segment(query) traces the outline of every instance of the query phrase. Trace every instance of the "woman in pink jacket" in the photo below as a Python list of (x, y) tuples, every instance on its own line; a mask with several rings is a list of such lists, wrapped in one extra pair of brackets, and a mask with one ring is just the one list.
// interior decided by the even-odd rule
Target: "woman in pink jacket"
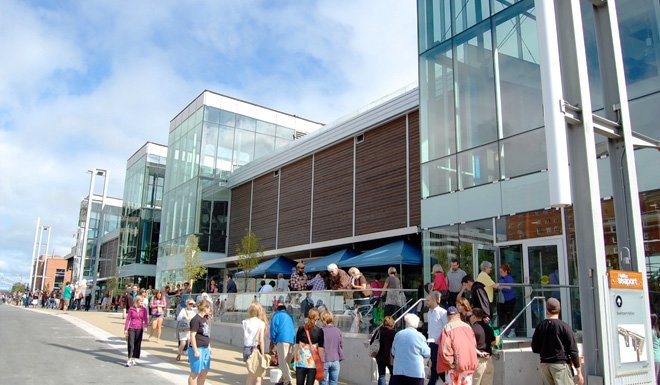
[(146, 308), (143, 305), (144, 297), (137, 295), (134, 300), (133, 305), (134, 306), (129, 309), (126, 317), (124, 331), (127, 339), (128, 355), (128, 359), (125, 365), (127, 367), (136, 365), (135, 359), (140, 359), (141, 345), (143, 334), (147, 332), (148, 324), (148, 316)]

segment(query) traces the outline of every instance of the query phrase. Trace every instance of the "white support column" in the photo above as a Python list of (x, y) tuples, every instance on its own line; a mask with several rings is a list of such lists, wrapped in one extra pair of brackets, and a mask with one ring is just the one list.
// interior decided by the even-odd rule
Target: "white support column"
[(29, 280), (30, 284), (32, 283), (34, 274), (33, 274), (35, 267), (36, 262), (37, 255), (36, 257), (37, 251), (38, 240), (40, 225), (40, 217), (38, 217), (36, 226), (35, 231), (35, 238), (33, 248), (31, 264), (31, 267)]
[(78, 282), (82, 282), (85, 262), (87, 255), (87, 248), (89, 229), (89, 223), (93, 204), (93, 200), (94, 178), (97, 172), (97, 169), (88, 170), (88, 173), (91, 173), (90, 180), (90, 184), (89, 188), (87, 206), (86, 215), (84, 227), (81, 256), (79, 264), (79, 268), (77, 280)]
[(97, 175), (103, 175), (104, 179), (104, 185), (100, 211), (99, 216), (99, 222), (96, 240), (96, 253), (92, 275), (93, 283), (91, 297), (91, 306), (94, 307), (96, 299), (96, 291), (97, 287), (98, 271), (101, 254), (100, 252), (101, 248), (101, 241), (103, 236), (105, 216), (105, 204), (107, 195), (108, 181), (108, 170), (98, 170), (97, 173), (103, 173)]

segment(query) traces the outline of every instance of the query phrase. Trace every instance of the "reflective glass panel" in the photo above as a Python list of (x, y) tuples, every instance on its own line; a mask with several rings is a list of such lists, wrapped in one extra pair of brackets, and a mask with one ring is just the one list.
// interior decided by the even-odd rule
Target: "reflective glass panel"
[(293, 129), (281, 126), (277, 126), (277, 132), (276, 134), (278, 138), (293, 140), (295, 137), (295, 132)]
[(544, 129), (538, 129), (533, 131), (514, 136), (501, 141), (501, 178), (509, 178), (527, 174), (547, 169), (547, 160)]
[(220, 127), (218, 134), (219, 139), (218, 142), (218, 149), (216, 161), (216, 169), (227, 171), (232, 171), (233, 142), (234, 144), (234, 129)]
[(275, 136), (276, 134), (276, 125), (272, 123), (271, 123), (258, 120), (256, 122), (256, 131), (259, 133)]
[(492, 14), (494, 14), (513, 5), (513, 4), (524, 0), (493, 0), (492, 10)]
[(453, 5), (453, 15), (455, 34), (457, 34), (469, 28), (490, 16), (489, 0), (454, 0)]
[(464, 152), (458, 154), (459, 173), (460, 177), (459, 182), (459, 188), (463, 189), (483, 184), (492, 182), (499, 179), (498, 147), (496, 143), (488, 145)]
[(254, 157), (256, 159), (268, 154), (272, 153), (275, 147), (275, 137), (268, 135), (261, 134), (257, 133), (255, 138), (255, 142)]
[(421, 112), (421, 159), (423, 163), (456, 152), (454, 101), (454, 81), (452, 65), (452, 53), (450, 44), (437, 48), (423, 56), (420, 68), (420, 75), (421, 81), (420, 90), (422, 107)]
[(206, 106), (205, 109), (205, 115), (204, 120), (213, 123), (219, 123), (220, 121), (220, 110), (215, 108)]
[(244, 165), (253, 160), (254, 151), (254, 147), (255, 133), (247, 131), (236, 129), (235, 134), (233, 165), (235, 167)]
[(235, 122), (236, 114), (227, 111), (221, 110), (220, 115), (220, 124), (223, 125), (231, 127), (235, 127)]
[(445, 193), (456, 190), (458, 186), (456, 178), (456, 155), (448, 157), (422, 164), (422, 195), (424, 198)]
[(541, 83), (537, 34), (533, 8), (509, 19), (498, 22), (496, 29), (496, 36), (497, 62), (499, 77), (503, 138), (522, 132), (543, 126)]
[(256, 120), (253, 118), (248, 117), (241, 115), (237, 115), (236, 122), (236, 127), (242, 129), (246, 130), (253, 131), (256, 129)]
[(419, 36), (419, 42), (420, 52), (427, 50), (435, 44), (443, 41), (451, 37), (451, 1), (425, 0), (418, 0), (418, 6), (419, 14), (418, 18)]
[(201, 175), (209, 176), (214, 174), (216, 151), (218, 143), (218, 125), (216, 124), (205, 122), (203, 130), (202, 147)]
[(454, 59), (454, 72), (457, 97), (456, 108), (456, 121), (458, 145), (459, 151), (497, 140), (497, 127), (495, 101), (494, 78), (491, 33), (490, 29), (482, 28), (480, 30), (471, 32), (462, 36), (460, 40), (455, 38), (456, 52)]

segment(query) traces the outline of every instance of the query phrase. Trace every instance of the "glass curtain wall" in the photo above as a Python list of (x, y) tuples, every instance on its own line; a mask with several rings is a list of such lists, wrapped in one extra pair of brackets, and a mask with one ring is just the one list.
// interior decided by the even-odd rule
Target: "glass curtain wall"
[[(225, 253), (230, 191), (224, 185), (231, 172), (252, 161), (268, 154), (292, 142), (295, 138), (295, 130), (232, 112), (208, 106), (203, 106), (192, 114), (170, 133), (168, 144), (168, 155), (163, 202), (164, 207), (159, 256), (177, 258), (181, 258), (187, 237), (192, 234), (197, 234), (200, 248), (203, 252)], [(168, 271), (159, 272), (159, 280), (175, 281), (179, 280), (179, 271)]]
[(523, 0), (504, 7), (502, 2), (457, 0), (451, 1), (420, 1), (420, 86), (422, 189), (423, 198), (462, 190), (542, 171), (547, 168), (542, 113), (542, 104), (538, 48), (533, 1)]

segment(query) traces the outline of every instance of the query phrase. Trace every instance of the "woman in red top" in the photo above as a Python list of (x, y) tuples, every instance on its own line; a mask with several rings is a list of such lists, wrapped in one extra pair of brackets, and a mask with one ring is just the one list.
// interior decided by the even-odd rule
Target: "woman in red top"
[(166, 301), (163, 297), (161, 291), (157, 291), (151, 301), (150, 307), (151, 311), (152, 319), (152, 327), (149, 336), (149, 340), (153, 335), (155, 329), (157, 333), (157, 342), (159, 342), (161, 337), (164, 314), (166, 307)]
[(128, 367), (136, 365), (135, 359), (139, 359), (140, 357), (142, 338), (148, 327), (148, 316), (147, 311), (143, 306), (143, 298), (138, 295), (134, 300), (133, 305), (127, 312), (124, 329), (127, 340), (128, 354), (128, 359), (125, 365)]
[(446, 309), (447, 305), (446, 303), (448, 296), (448, 282), (443, 270), (442, 266), (439, 264), (435, 264), (432, 269), (432, 274), (433, 280), (432, 291), (436, 291), (440, 292), (441, 296), (441, 302)]

